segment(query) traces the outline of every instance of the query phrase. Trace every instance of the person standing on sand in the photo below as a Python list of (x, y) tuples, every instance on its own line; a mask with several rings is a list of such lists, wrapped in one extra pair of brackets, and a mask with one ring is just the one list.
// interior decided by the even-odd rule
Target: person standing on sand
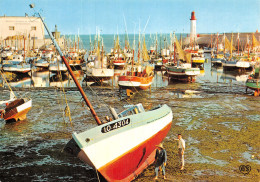
[(180, 159), (181, 165), (180, 171), (181, 170), (185, 169), (184, 168), (184, 157), (185, 145), (185, 141), (183, 139), (181, 134), (178, 134), (178, 139), (174, 139), (177, 140), (178, 140), (178, 154)]
[(160, 143), (161, 144), (157, 145), (158, 148), (156, 149), (155, 162), (155, 173), (156, 175), (154, 179), (156, 179), (154, 180), (158, 179), (158, 172), (160, 167), (161, 167), (163, 175), (163, 178), (166, 179), (165, 173), (165, 169), (167, 158), (166, 150), (164, 149), (162, 144)]

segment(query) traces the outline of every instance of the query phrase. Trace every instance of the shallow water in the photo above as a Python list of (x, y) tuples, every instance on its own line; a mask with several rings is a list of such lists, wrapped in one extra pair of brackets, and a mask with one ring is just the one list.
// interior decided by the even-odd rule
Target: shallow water
[[(260, 119), (260, 97), (253, 97), (252, 92), (245, 94), (245, 82), (218, 70), (211, 69), (210, 62), (205, 64), (205, 71), (197, 79), (195, 83), (187, 84), (169, 81), (163, 72), (156, 72), (155, 79), (151, 92), (145, 91), (136, 93), (132, 99), (120, 98), (116, 82), (113, 90), (110, 85), (100, 86), (91, 87), (95, 92), (94, 94), (89, 87), (85, 86), (84, 75), (80, 77), (85, 91), (93, 104), (98, 115), (103, 118), (108, 112), (107, 105), (112, 105), (118, 111), (122, 111), (122, 105), (142, 103), (147, 110), (159, 104), (166, 104), (172, 108), (173, 114), (173, 125), (164, 143), (168, 156), (166, 171), (169, 179), (173, 178), (177, 181), (188, 181), (201, 180), (218, 181), (222, 180), (227, 181), (255, 181), (259, 179), (260, 161), (260, 145), (259, 141)], [(68, 81), (64, 86), (69, 88), (65, 89), (66, 96), (71, 113), (72, 125), (64, 113), (66, 102), (62, 91), (58, 88), (53, 87), (50, 83), (50, 79), (42, 79), (42, 85), (34, 80), (34, 85), (18, 86), (14, 89), (18, 95), (31, 97), (33, 101), (33, 107), (28, 114), (26, 120), (13, 123), (5, 123), (2, 119), (0, 126), (0, 159), (1, 163), (0, 176), (0, 181), (51, 181), (55, 180), (64, 181), (98, 181), (96, 172), (76, 158), (62, 152), (63, 148), (70, 138), (73, 131), (80, 132), (96, 126), (95, 122), (84, 104), (78, 91)], [(182, 133), (187, 145), (185, 154), (186, 164), (184, 173), (178, 170), (177, 144), (174, 140), (177, 133)], [(136, 181), (151, 181), (154, 176), (154, 169), (151, 165)], [(251, 171), (247, 176), (239, 172), (239, 165), (251, 165)], [(1, 90), (1, 100), (9, 98), (9, 91)], [(184, 94), (184, 90), (198, 90), (197, 94)], [(36, 89), (35, 84), (43, 87)], [(252, 155), (257, 156), (252, 159)]]

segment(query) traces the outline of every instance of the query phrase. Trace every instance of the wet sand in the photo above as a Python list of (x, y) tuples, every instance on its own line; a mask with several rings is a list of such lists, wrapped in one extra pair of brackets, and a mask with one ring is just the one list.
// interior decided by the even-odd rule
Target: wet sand
[[(243, 95), (204, 93), (199, 94), (203, 98), (186, 98), (180, 99), (171, 97), (168, 102), (172, 109), (174, 118), (172, 128), (167, 137), (164, 141), (164, 145), (167, 152), (168, 160), (166, 168), (166, 173), (169, 181), (173, 180), (176, 181), (260, 181), (260, 144), (259, 140), (260, 120), (260, 98)], [(185, 170), (181, 172), (178, 154), (177, 142), (174, 140), (180, 132), (186, 141), (185, 160)], [(154, 177), (154, 166), (150, 166), (136, 181), (151, 181)], [(238, 167), (242, 165), (248, 165), (252, 168), (249, 174), (243, 174)], [(160, 98), (157, 102), (163, 102), (165, 98)], [(162, 176), (159, 181), (163, 181)], [(169, 91), (169, 96), (172, 94)], [(251, 158), (253, 154), (255, 157)]]
[[(172, 127), (164, 142), (168, 157), (166, 172), (169, 181), (260, 181), (260, 144), (259, 140), (260, 122), (260, 97), (251, 96), (253, 92), (245, 93), (244, 83), (220, 77), (218, 73), (209, 69), (211, 64), (205, 64), (205, 75), (198, 77), (196, 83), (186, 84), (169, 82), (162, 72), (155, 75), (157, 80), (153, 85), (151, 94), (147, 91), (136, 93), (132, 99), (120, 98), (118, 88), (100, 87), (91, 87), (98, 94), (93, 94), (89, 88), (84, 89), (93, 104), (98, 115), (102, 118), (108, 113), (107, 105), (113, 106), (118, 112), (123, 110), (122, 105), (142, 103), (145, 109), (150, 109), (159, 104), (166, 104), (172, 108), (173, 114), (173, 122)], [(41, 89), (19, 88), (15, 91), (21, 96), (31, 97), (33, 101), (33, 107), (27, 116), (27, 120), (13, 123), (0, 122), (0, 139), (1, 143), (0, 150), (0, 181), (98, 181), (96, 172), (78, 159), (61, 151), (70, 138), (72, 132), (81, 132), (97, 125), (82, 101), (79, 93), (73, 88), (65, 88), (66, 96), (71, 113), (71, 123), (64, 113), (66, 104), (62, 90), (51, 88)], [(183, 137), (186, 141), (185, 162), (185, 170), (180, 172), (177, 153), (177, 143), (174, 139), (178, 133), (182, 133)], [(154, 175), (154, 166), (150, 166), (134, 181), (153, 181)], [(251, 170), (248, 174), (238, 169), (242, 165), (250, 166)], [(195, 90), (200, 93), (191, 95), (182, 93), (186, 90)], [(3, 100), (8, 98), (9, 94), (7, 90), (1, 90)], [(161, 174), (158, 181), (163, 181)]]
[[(91, 101), (95, 103), (95, 109), (100, 116), (107, 111), (104, 107), (104, 102), (115, 107), (119, 112), (122, 105), (132, 103), (143, 103), (145, 109), (150, 109), (158, 104), (168, 104), (172, 109), (174, 117), (172, 127), (164, 143), (168, 156), (166, 169), (168, 180), (183, 181), (259, 181), (260, 158), (259, 153), (260, 145), (259, 141), (260, 119), (260, 97), (254, 97), (250, 95), (241, 94), (214, 93), (212, 88), (210, 93), (200, 85), (195, 83), (190, 85), (174, 84), (164, 88), (153, 89), (151, 94), (147, 92), (139, 92), (130, 100), (120, 100), (118, 91), (110, 91), (106, 89), (94, 88), (98, 95), (92, 95), (90, 91), (86, 91), (91, 97)], [(27, 116), (27, 120), (9, 124), (1, 124), (1, 146), (0, 151), (1, 161), (1, 181), (16, 181), (21, 178), (27, 181), (49, 181), (58, 179), (68, 181), (97, 181), (97, 176), (95, 171), (84, 164), (78, 159), (61, 152), (66, 143), (71, 136), (72, 131), (80, 132), (88, 128), (94, 127), (95, 123), (89, 112), (81, 105), (79, 92), (73, 91), (66, 91), (72, 118), (73, 127), (72, 128), (68, 118), (62, 114), (65, 107), (65, 101), (60, 99), (62, 93), (58, 90), (56, 91), (44, 90), (26, 93), (32, 96), (34, 106)], [(186, 141), (185, 162), (185, 170), (180, 172), (178, 162), (176, 137), (176, 133), (181, 133)], [(154, 176), (154, 167), (150, 166), (134, 181), (152, 181)], [(194, 95), (184, 95), (179, 90), (186, 87), (197, 89), (201, 93)], [(245, 176), (239, 171), (239, 165), (251, 165), (251, 172)], [(23, 90), (18, 94), (26, 94)], [(252, 155), (256, 156), (253, 160)]]

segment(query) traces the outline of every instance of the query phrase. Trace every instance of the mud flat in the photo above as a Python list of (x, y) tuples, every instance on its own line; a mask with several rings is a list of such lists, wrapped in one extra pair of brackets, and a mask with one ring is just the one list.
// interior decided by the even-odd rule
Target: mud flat
[[(166, 104), (172, 108), (173, 114), (173, 122), (172, 127), (164, 142), (168, 157), (166, 172), (169, 181), (259, 181), (260, 175), (260, 144), (259, 140), (260, 122), (260, 97), (255, 97), (250, 93), (246, 94), (244, 84), (236, 81), (226, 81), (216, 82), (217, 75), (214, 71), (212, 77), (199, 77), (197, 82), (192, 84), (168, 83), (159, 87), (153, 87), (152, 91), (136, 93), (133, 98), (120, 98), (118, 88), (94, 87), (95, 95), (88, 87), (84, 89), (101, 119), (109, 113), (106, 105), (111, 105), (119, 112), (123, 110), (123, 105), (142, 103), (146, 109), (151, 109), (159, 104)], [(27, 89), (21, 88), (15, 90), (18, 95), (31, 97), (33, 101), (33, 106), (25, 121), (7, 124), (0, 119), (0, 159), (1, 163), (0, 174), (0, 181), (52, 181), (56, 180), (65, 181), (99, 181), (96, 172), (79, 160), (62, 152), (63, 148), (70, 138), (72, 132), (81, 132), (97, 125), (80, 97), (79, 92), (74, 89), (66, 88), (65, 93), (70, 108), (72, 121), (70, 122), (64, 112), (66, 105), (63, 92), (59, 89)], [(185, 164), (185, 170), (180, 172), (177, 153), (177, 144), (174, 139), (178, 133), (182, 133), (183, 137), (186, 141)], [(134, 181), (152, 181), (154, 177), (154, 166), (150, 166)], [(251, 170), (246, 174), (238, 169), (241, 165), (250, 166)], [(10, 93), (6, 90), (1, 90), (3, 100), (8, 99)], [(185, 90), (197, 90), (193, 93), (185, 94)], [(159, 180), (163, 180), (161, 175)]]

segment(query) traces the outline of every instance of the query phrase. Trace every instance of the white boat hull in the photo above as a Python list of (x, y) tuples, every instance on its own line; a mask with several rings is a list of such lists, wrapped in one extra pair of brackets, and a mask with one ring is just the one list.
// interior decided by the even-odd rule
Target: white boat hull
[[(170, 108), (165, 105), (158, 109), (124, 117), (123, 117), (86, 131), (79, 134), (73, 132), (73, 138), (81, 149), (77, 156), (86, 163), (95, 168), (109, 181), (129, 181), (136, 177), (133, 173), (128, 173), (129, 170), (133, 172), (140, 166), (145, 165), (149, 165), (154, 159), (154, 152), (156, 148), (155, 143), (160, 143), (162, 139), (166, 136), (171, 126), (172, 120), (172, 112)], [(148, 155), (153, 157), (151, 162), (146, 164), (146, 158), (143, 157)], [(110, 128), (112, 124), (114, 128)], [(135, 169), (130, 169), (134, 167), (135, 165)], [(139, 174), (142, 171), (138, 171)]]
[(99, 68), (91, 68), (87, 67), (87, 70), (86, 75), (89, 76), (93, 77), (106, 78), (110, 78), (114, 76), (114, 71), (113, 69)]

